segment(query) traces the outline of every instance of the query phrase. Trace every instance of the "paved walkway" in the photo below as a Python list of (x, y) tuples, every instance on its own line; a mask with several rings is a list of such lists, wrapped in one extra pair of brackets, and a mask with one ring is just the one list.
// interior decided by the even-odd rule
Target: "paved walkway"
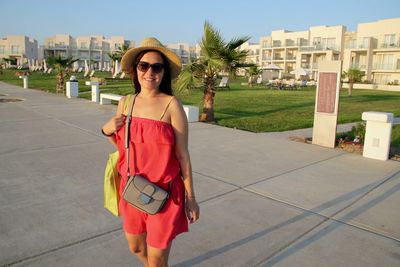
[[(196, 189), (201, 208), (201, 220), (190, 228), (190, 233), (176, 237), (171, 254), (170, 265), (175, 267), (196, 266), (400, 266), (400, 163), (395, 161), (377, 161), (341, 151), (292, 141), (272, 134), (258, 134), (201, 123), (192, 123), (190, 127), (190, 147)], [(103, 106), (81, 99), (68, 100), (64, 97), (0, 83), (0, 98), (23, 98), (22, 102), (0, 104), (0, 266), (141, 266), (129, 252), (121, 230), (120, 220), (103, 209), (103, 174), (107, 153), (114, 151), (99, 131), (101, 126), (115, 111), (115, 106)]]

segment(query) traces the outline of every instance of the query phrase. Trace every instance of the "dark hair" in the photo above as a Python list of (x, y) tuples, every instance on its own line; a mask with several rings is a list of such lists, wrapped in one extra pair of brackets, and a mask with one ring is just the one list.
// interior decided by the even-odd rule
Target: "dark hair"
[(141, 92), (141, 86), (138, 79), (137, 68), (137, 66), (143, 56), (148, 52), (156, 52), (160, 54), (163, 60), (164, 68), (164, 74), (161, 82), (159, 88), (160, 92), (167, 94), (172, 96), (173, 94), (172, 90), (171, 73), (169, 62), (165, 55), (162, 53), (156, 50), (145, 50), (141, 52), (140, 52), (136, 58), (136, 59), (133, 65), (133, 71), (131, 75), (131, 79), (133, 83), (135, 89), (135, 93), (137, 94)]

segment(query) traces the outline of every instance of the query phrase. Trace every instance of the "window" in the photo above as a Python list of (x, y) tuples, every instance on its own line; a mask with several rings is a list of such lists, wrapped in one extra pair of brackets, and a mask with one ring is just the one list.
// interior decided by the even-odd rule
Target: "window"
[(384, 44), (388, 46), (393, 46), (395, 43), (395, 34), (387, 34), (385, 35), (384, 36)]
[(5, 46), (0, 46), (0, 54), (5, 54)]
[(336, 38), (327, 38), (326, 45), (327, 48), (331, 49), (335, 49), (335, 46)]
[(81, 42), (80, 48), (85, 49), (87, 48), (87, 43), (85, 42)]
[(18, 54), (19, 52), (19, 46), (12, 45), (11, 48), (11, 53), (14, 54)]
[(316, 45), (321, 44), (321, 37), (314, 37), (313, 40), (313, 45)]
[(362, 41), (362, 47), (360, 48), (368, 48), (369, 46), (369, 42), (370, 38), (368, 37), (364, 37)]

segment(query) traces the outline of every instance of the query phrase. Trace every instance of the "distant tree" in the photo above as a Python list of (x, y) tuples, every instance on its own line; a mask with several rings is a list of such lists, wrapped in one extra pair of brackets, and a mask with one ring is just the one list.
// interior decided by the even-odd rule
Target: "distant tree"
[(179, 92), (189, 90), (196, 87), (200, 84), (204, 84), (203, 105), (203, 111), (200, 116), (200, 120), (210, 122), (214, 121), (214, 111), (215, 83), (218, 74), (222, 72), (228, 73), (234, 79), (238, 68), (249, 66), (245, 62), (246, 57), (248, 54), (248, 50), (239, 50), (239, 47), (244, 43), (250, 39), (250, 37), (234, 38), (226, 44), (219, 31), (212, 27), (212, 25), (206, 21), (204, 24), (204, 31), (202, 39), (199, 45), (201, 49), (200, 57), (186, 65), (182, 72), (181, 72), (175, 85), (175, 90)]
[(262, 69), (258, 68), (258, 66), (256, 65), (252, 65), (247, 68), (246, 69), (247, 75), (249, 78), (249, 86), (252, 87), (254, 80), (262, 73)]
[(47, 58), (46, 61), (50, 66), (54, 67), (55, 70), (57, 74), (56, 75), (56, 82), (57, 80), (56, 87), (56, 93), (62, 92), (64, 95), (65, 91), (65, 79), (69, 74), (69, 69), (72, 65), (75, 62), (79, 60), (80, 59), (73, 59), (72, 57), (62, 58), (60, 55), (55, 57), (52, 56)]
[(124, 44), (118, 48), (119, 49), (113, 52), (109, 52), (108, 55), (109, 57), (112, 61), (112, 75), (114, 75), (116, 70), (115, 69), (115, 61), (117, 61), (121, 62), (121, 60), (124, 55), (129, 49), (130, 48), (128, 45)]
[(348, 79), (348, 96), (351, 97), (352, 95), (353, 84), (357, 82), (361, 81), (362, 77), (364, 76), (364, 72), (356, 68), (349, 68), (347, 72), (345, 70), (342, 75), (343, 77)]

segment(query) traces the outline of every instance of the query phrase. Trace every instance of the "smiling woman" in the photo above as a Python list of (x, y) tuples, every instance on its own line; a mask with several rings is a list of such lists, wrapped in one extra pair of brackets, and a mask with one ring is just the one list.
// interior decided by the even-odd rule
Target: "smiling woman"
[[(199, 217), (199, 207), (195, 198), (191, 164), (188, 149), (188, 123), (181, 102), (172, 94), (171, 80), (177, 77), (182, 67), (178, 56), (166, 48), (156, 38), (147, 38), (142, 42), (140, 47), (131, 49), (126, 52), (121, 62), (123, 71), (131, 76), (135, 89), (135, 95), (123, 98), (119, 103), (116, 116), (112, 118), (103, 126), (102, 131), (117, 148), (119, 152), (118, 170), (121, 177), (119, 210), (123, 220), (123, 227), (129, 248), (145, 266), (168, 266), (168, 258), (172, 242), (177, 235), (188, 231), (188, 220), (193, 224)], [(146, 205), (150, 206), (152, 202), (161, 202), (161, 207), (158, 213), (151, 212), (146, 209)], [(161, 192), (165, 197), (165, 191), (169, 196), (165, 203), (159, 200), (155, 192)], [(135, 192), (130, 196), (140, 194), (140, 200), (147, 200), (140, 202), (137, 197), (132, 199), (126, 192)], [(137, 181), (147, 184), (138, 191), (136, 187)]]

